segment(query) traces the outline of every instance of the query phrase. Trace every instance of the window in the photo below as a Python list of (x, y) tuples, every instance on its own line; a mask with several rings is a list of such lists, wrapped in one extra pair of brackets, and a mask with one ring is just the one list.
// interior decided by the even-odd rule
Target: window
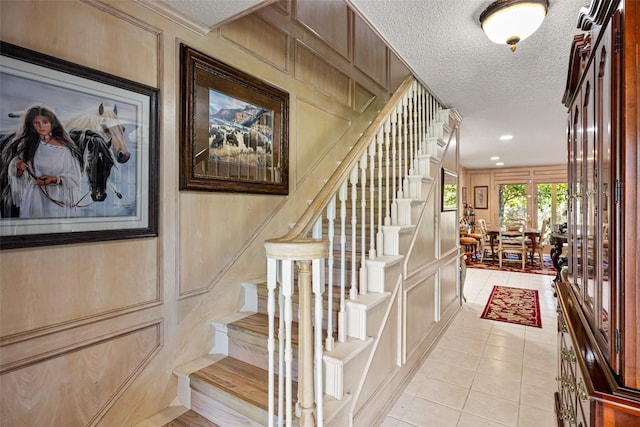
[(527, 210), (527, 184), (500, 184), (498, 190), (498, 197), (499, 207), (498, 218), (500, 225), (505, 218), (523, 218), (528, 219)]

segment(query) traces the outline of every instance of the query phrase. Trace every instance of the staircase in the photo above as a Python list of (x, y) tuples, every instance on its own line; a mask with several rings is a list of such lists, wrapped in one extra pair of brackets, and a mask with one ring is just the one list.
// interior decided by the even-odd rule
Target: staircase
[[(401, 309), (404, 260), (413, 247), (416, 226), (424, 213), (427, 200), (438, 200), (440, 163), (459, 120), (455, 112), (441, 109), (433, 97), (415, 81), (409, 79), (390, 101), (287, 235), (267, 242), (267, 278), (242, 284), (243, 304), (236, 313), (212, 322), (215, 339), (211, 353), (175, 370), (178, 381), (178, 400), (188, 410), (183, 416), (163, 425), (247, 426), (284, 425), (351, 426), (356, 406), (381, 346), (380, 337), (392, 314)], [(399, 348), (393, 357), (393, 365), (402, 366), (404, 357)]]

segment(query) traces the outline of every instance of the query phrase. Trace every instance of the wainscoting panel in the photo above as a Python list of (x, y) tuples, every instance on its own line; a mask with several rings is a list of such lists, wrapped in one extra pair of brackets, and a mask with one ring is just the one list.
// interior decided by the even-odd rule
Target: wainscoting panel
[(3, 343), (75, 325), (88, 323), (100, 318), (142, 309), (160, 303), (161, 293), (155, 256), (156, 244), (152, 238), (126, 241), (84, 245), (71, 245), (2, 252), (0, 266), (2, 273), (0, 292), (0, 310), (2, 317), (0, 328)]
[(405, 314), (406, 324), (405, 328), (406, 334), (406, 354), (411, 354), (422, 342), (424, 338), (436, 323), (436, 305), (438, 301), (437, 289), (436, 274), (426, 277), (420, 282), (405, 291)]
[(458, 257), (454, 256), (449, 262), (440, 268), (439, 278), (440, 280), (440, 290), (439, 311), (438, 316), (447, 311), (448, 308), (452, 303), (459, 304), (458, 278), (459, 274)]
[(112, 405), (117, 398), (136, 377), (162, 345), (162, 321), (119, 332), (106, 337), (99, 337), (91, 342), (79, 342), (67, 348), (61, 348), (30, 363), (3, 374), (0, 383), (0, 412), (2, 416), (2, 425), (11, 426), (25, 425), (36, 426), (69, 426), (92, 425)]
[(296, 181), (301, 181), (309, 171), (313, 170), (315, 165), (323, 158), (326, 153), (334, 147), (349, 128), (350, 122), (343, 118), (322, 109), (320, 106), (314, 105), (309, 101), (298, 99), (297, 104), (299, 113), (297, 117), (297, 125), (300, 140), (305, 142), (298, 145), (296, 153), (296, 159), (297, 169), (300, 176), (296, 176)]
[(353, 108), (356, 112), (361, 113), (376, 99), (376, 95), (364, 87), (357, 83), (354, 83), (354, 97)]
[(343, 57), (348, 60), (351, 58), (349, 50), (349, 22), (351, 14), (346, 4), (338, 1), (324, 1), (320, 2), (300, 1), (295, 1), (295, 17), (299, 23), (321, 38), (326, 44), (330, 46)]
[(387, 87), (387, 47), (374, 31), (356, 14), (354, 17), (354, 65), (368, 75), (382, 87)]
[(312, 85), (325, 94), (346, 106), (351, 107), (350, 96), (350, 91), (351, 79), (333, 66), (326, 60), (307, 46), (296, 40), (295, 49), (295, 78), (305, 83)]
[(416, 237), (412, 243), (411, 251), (406, 261), (407, 268), (406, 277), (409, 278), (415, 273), (420, 271), (436, 261), (436, 219), (439, 209), (436, 205), (437, 198), (432, 194), (425, 203), (424, 211), (417, 225)]
[(242, 19), (220, 27), (220, 36), (246, 50), (282, 71), (287, 73), (288, 63), (288, 34), (261, 19), (254, 15), (250, 15)]

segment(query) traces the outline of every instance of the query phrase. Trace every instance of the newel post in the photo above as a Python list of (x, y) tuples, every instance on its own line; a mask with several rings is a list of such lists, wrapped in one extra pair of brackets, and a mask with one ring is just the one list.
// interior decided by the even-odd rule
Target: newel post
[[(315, 425), (314, 382), (314, 355), (312, 295), (312, 261), (328, 257), (329, 244), (327, 240), (304, 239), (296, 240), (275, 239), (265, 242), (267, 260), (294, 261), (299, 264), (298, 281), (299, 294), (298, 347), (298, 404), (300, 411), (299, 426), (304, 427), (311, 427)], [(290, 417), (292, 400), (291, 387), (286, 387), (287, 419), (286, 425), (292, 425)], [(273, 421), (274, 411), (271, 399), (269, 406), (269, 418)], [(275, 395), (271, 379), (269, 385), (270, 399)], [(292, 288), (294, 283), (281, 283), (280, 286)], [(269, 375), (270, 379), (274, 373), (274, 367), (269, 365)], [(287, 377), (286, 381), (289, 385), (293, 378)], [(289, 346), (291, 336), (287, 337), (286, 341)], [(290, 316), (285, 316), (285, 321), (290, 321)], [(285, 363), (292, 362), (285, 357)], [(272, 262), (268, 262), (268, 266), (273, 266)], [(285, 354), (291, 349), (285, 349)], [(322, 351), (321, 347), (315, 351)], [(288, 326), (287, 333), (291, 330)], [(277, 415), (282, 418), (282, 413)], [(283, 399), (282, 395), (277, 399)], [(287, 373), (291, 372), (287, 368)], [(322, 399), (322, 395), (317, 398)]]

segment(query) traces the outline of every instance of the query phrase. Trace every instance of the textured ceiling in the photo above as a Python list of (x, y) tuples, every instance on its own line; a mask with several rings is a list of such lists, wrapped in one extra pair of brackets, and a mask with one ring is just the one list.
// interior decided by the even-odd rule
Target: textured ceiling
[[(508, 47), (490, 42), (479, 25), (479, 14), (494, 0), (347, 0), (370, 23), (407, 64), (424, 84), (446, 105), (457, 109), (462, 116), (460, 153), (462, 165), (469, 168), (497, 167), (491, 156), (498, 156), (505, 167), (566, 163), (566, 110), (561, 103), (565, 85), (569, 53), (580, 8), (589, 5), (590, 0), (551, 0), (547, 16), (539, 30), (527, 39), (519, 43), (516, 52), (511, 52)], [(269, 2), (250, 0), (164, 0), (158, 3), (167, 5), (206, 27), (213, 27), (230, 18)], [(513, 135), (512, 141), (502, 142), (498, 137), (505, 134)], [(331, 1), (327, 0), (299, 0), (304, 1)]]

